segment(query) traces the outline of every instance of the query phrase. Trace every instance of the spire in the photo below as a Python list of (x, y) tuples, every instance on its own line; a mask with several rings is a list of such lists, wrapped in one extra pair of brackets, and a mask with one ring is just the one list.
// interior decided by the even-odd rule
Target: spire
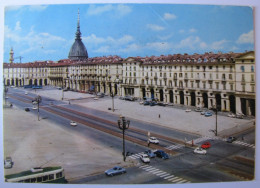
[(78, 14), (77, 27), (76, 36), (76, 40), (81, 40), (81, 36), (80, 27), (80, 13), (78, 8)]
[(10, 55), (10, 59), (9, 60), (11, 65), (14, 61), (14, 56), (13, 58), (14, 51), (13, 53), (13, 48), (11, 46)]

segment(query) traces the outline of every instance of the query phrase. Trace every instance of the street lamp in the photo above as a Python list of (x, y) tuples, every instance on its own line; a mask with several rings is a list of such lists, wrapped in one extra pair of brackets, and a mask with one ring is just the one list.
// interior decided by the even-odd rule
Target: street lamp
[(218, 131), (217, 126), (217, 120), (218, 108), (221, 106), (219, 105), (215, 105), (215, 106), (212, 110), (216, 112), (216, 119), (215, 130), (214, 131), (216, 137), (218, 132), (217, 129)]
[(5, 104), (6, 106), (6, 101), (7, 95), (6, 97), (8, 90), (8, 89), (5, 85), (4, 92)]
[(112, 110), (114, 113), (114, 92), (111, 92), (110, 96), (112, 97)]
[(38, 95), (35, 99), (36, 103), (37, 101), (38, 110), (37, 108), (38, 113), (37, 111), (38, 115), (38, 121), (40, 121), (39, 116), (39, 103), (41, 103), (42, 99), (40, 95)]
[(125, 130), (129, 128), (130, 122), (130, 120), (126, 120), (124, 116), (120, 116), (120, 119), (118, 121), (118, 125), (119, 129), (121, 129), (123, 133), (123, 154), (122, 152), (123, 156), (124, 162), (126, 158), (125, 147), (125, 140), (124, 138)]

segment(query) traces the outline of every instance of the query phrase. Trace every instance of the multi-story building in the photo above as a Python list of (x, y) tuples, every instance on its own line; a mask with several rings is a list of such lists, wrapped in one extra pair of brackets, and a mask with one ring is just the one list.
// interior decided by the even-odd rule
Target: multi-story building
[(112, 93), (121, 96), (130, 95), (139, 98), (156, 98), (162, 102), (183, 105), (209, 108), (216, 107), (220, 110), (225, 111), (231, 111), (235, 113), (243, 113), (247, 115), (255, 115), (255, 56), (253, 51), (242, 53), (216, 53), (195, 54), (191, 55), (185, 54), (177, 54), (165, 56), (135, 57), (122, 58), (118, 56), (98, 57), (89, 58), (85, 47), (81, 39), (80, 26), (78, 17), (78, 21), (75, 41), (70, 50), (68, 59), (63, 59), (56, 62), (50, 61), (27, 63), (13, 63), (13, 48), (10, 52), (10, 63), (4, 63), (4, 85), (11, 85), (19, 86), (28, 85), (49, 85), (58, 86), (81, 92), (93, 91), (106, 93), (108, 95)]

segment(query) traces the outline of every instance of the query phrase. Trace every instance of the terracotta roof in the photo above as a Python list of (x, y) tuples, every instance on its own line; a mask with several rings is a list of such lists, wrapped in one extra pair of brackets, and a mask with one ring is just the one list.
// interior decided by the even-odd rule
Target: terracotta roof
[(122, 58), (118, 56), (112, 56), (94, 57), (83, 60), (62, 59), (56, 62), (52, 61), (38, 61), (26, 63), (4, 63), (4, 68), (18, 68), (41, 67), (48, 67), (65, 66), (88, 65), (96, 65), (101, 64), (99, 65), (114, 64), (120, 64), (124, 61), (126, 62), (132, 58), (135, 62), (139, 62), (145, 65), (149, 65), (177, 64), (206, 64), (233, 63), (235, 58), (239, 57), (244, 54), (248, 53), (250, 52), (240, 53), (232, 53), (234, 52), (226, 53), (217, 53), (207, 52), (203, 54), (194, 54), (190, 55), (186, 53), (184, 54), (173, 54), (157, 56), (143, 57), (138, 56), (134, 57)]

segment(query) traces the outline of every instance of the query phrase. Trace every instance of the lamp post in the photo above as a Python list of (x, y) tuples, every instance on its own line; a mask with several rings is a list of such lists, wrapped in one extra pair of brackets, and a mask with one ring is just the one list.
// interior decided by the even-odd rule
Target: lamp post
[(123, 133), (123, 154), (122, 152), (123, 156), (124, 162), (126, 158), (125, 147), (125, 140), (124, 138), (125, 130), (129, 128), (130, 122), (130, 120), (126, 120), (124, 116), (120, 116), (120, 119), (118, 121), (118, 125), (119, 129), (121, 129)]
[(212, 109), (216, 112), (216, 117), (215, 130), (214, 132), (215, 134), (216, 137), (218, 132), (217, 129), (218, 131), (217, 124), (217, 117), (218, 111), (218, 107), (221, 107), (219, 105), (215, 105), (215, 108)]
[(111, 92), (110, 96), (112, 97), (112, 110), (114, 113), (114, 92)]
[(38, 95), (35, 99), (35, 100), (37, 103), (38, 108), (37, 109), (38, 113), (37, 111), (38, 115), (38, 121), (40, 121), (39, 116), (39, 103), (41, 103), (42, 99), (40, 95)]
[(6, 101), (7, 95), (6, 97), (8, 90), (8, 89), (5, 85), (4, 92), (5, 104), (6, 106)]

